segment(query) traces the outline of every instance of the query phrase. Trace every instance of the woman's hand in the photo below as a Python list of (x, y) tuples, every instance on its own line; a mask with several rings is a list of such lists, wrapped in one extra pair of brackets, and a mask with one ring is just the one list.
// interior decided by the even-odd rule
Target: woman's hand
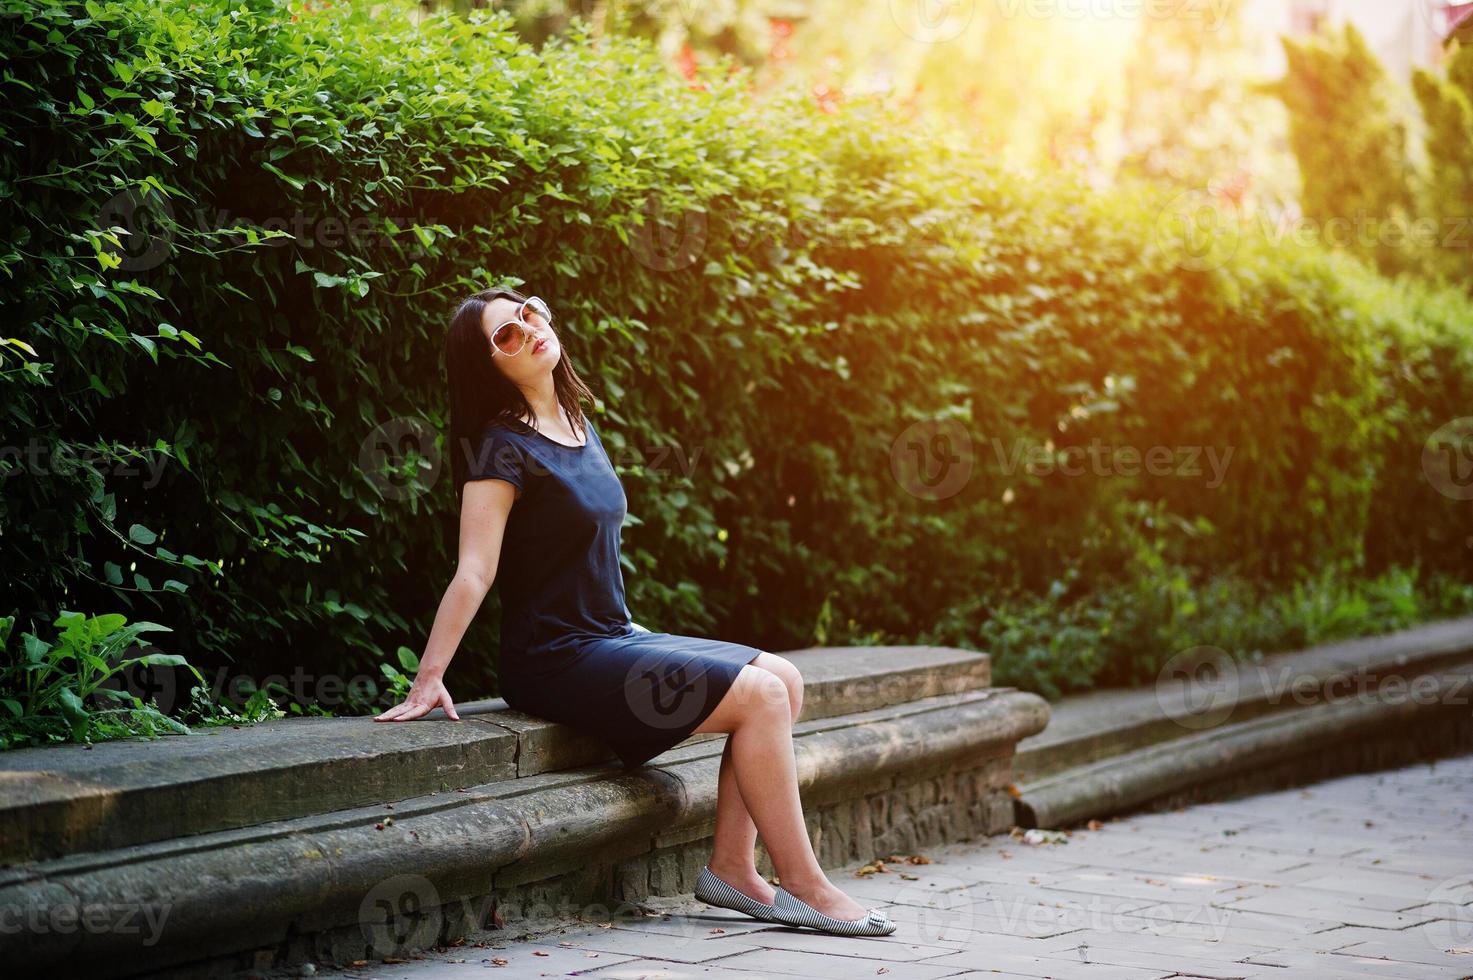
[(452, 699), (441, 678), (437, 675), (420, 672), (416, 676), (406, 700), (375, 717), (374, 721), (406, 721), (421, 717), (436, 707), (443, 707), (447, 716), (453, 720), (459, 720)]

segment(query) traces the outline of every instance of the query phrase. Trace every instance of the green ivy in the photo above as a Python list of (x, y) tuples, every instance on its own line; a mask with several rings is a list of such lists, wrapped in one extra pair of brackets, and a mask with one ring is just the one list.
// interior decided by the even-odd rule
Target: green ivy
[[(917, 637), (976, 595), (1043, 595), (1067, 570), (1116, 568), (1138, 503), (1194, 530), (1170, 561), (1284, 588), (1322, 567), (1465, 569), (1473, 516), (1423, 479), (1419, 458), (1429, 434), (1473, 404), (1473, 310), (1464, 296), (1389, 284), (1356, 261), (1283, 242), (1253, 226), (1226, 228), (1202, 255), (1169, 195), (1146, 186), (1104, 195), (1064, 177), (1012, 172), (858, 98), (826, 115), (801, 91), (753, 97), (742, 74), (704, 68), (695, 85), (670, 72), (649, 43), (572, 28), (534, 49), (501, 11), (412, 22), (397, 9), (339, 3), (307, 14), (281, 0), (78, 3), (0, 0), (8, 29), (0, 36), (0, 268), (4, 274), (0, 404), (9, 450), (0, 456), (0, 559), (6, 570), (5, 610), (34, 635), (62, 609), (111, 609), (171, 625), (190, 663), (351, 673), (420, 648), (452, 569), (458, 517), (450, 483), (441, 339), (455, 302), (479, 287), (524, 284), (554, 304), (569, 355), (601, 399), (591, 409), (631, 498), (623, 561), (631, 611), (663, 628), (788, 650), (824, 636)], [(1097, 440), (1115, 446), (1212, 447), (1234, 453), (1220, 486), (1178, 474), (1065, 477), (999, 467), (996, 450), (1052, 454)], [(932, 499), (898, 476), (911, 424), (949, 418), (970, 434), (973, 471), (951, 494)], [(492, 693), (496, 608), (488, 601), (454, 665), (457, 698)]]

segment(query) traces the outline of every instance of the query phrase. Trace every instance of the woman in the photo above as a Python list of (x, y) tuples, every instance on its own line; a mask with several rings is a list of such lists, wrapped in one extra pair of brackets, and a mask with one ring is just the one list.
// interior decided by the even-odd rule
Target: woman
[[(843, 935), (888, 935), (897, 928), (881, 910), (863, 908), (828, 881), (813, 852), (802, 815), (790, 732), (802, 701), (801, 677), (790, 661), (741, 644), (650, 631), (630, 621), (618, 553), (627, 500), (597, 431), (579, 404), (592, 395), (560, 348), (551, 311), (543, 301), (502, 287), (466, 298), (452, 318), (446, 343), (452, 465), (461, 514), (458, 565), (438, 610), (416, 678), (405, 701), (376, 717), (378, 721), (412, 721), (438, 707), (459, 720), (442, 677), (493, 580), (499, 581), (502, 609), (499, 677), (508, 706), (597, 736), (633, 769), (693, 734), (725, 731), (712, 856), (697, 882), (696, 898), (768, 921), (810, 926)], [(754, 866), (754, 845), (759, 831), (783, 883), (773, 890)]]

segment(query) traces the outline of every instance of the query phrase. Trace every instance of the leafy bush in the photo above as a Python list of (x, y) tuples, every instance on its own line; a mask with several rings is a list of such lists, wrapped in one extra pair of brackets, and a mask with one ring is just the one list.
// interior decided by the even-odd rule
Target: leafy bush
[[(135, 647), (150, 648), (141, 635), (169, 629), (158, 624), (143, 622), (128, 625), (122, 615), (86, 616), (80, 613), (63, 613), (53, 624), (60, 632), (51, 643), (28, 632), (20, 635), (21, 657), (0, 671), (0, 748), (60, 741), (96, 741), (132, 735), (186, 734), (188, 729), (153, 703), (145, 701), (128, 688), (128, 674), (137, 667), (191, 669), (183, 657), (154, 650), (136, 654)], [(8, 644), (15, 618), (0, 619), (0, 643)]]
[[(631, 498), (623, 567), (636, 619), (780, 650), (806, 644), (820, 615), (863, 636), (912, 637), (954, 619), (978, 597), (1017, 595), (1026, 620), (1073, 568), (1075, 590), (1105, 589), (1134, 544), (1132, 525), (1142, 506), (1193, 532), (1160, 557), (1164, 567), (1237, 575), (1262, 590), (1289, 585), (1323, 568), (1463, 568), (1473, 515), (1429, 486), (1417, 461), (1429, 434), (1473, 402), (1473, 309), (1463, 297), (1389, 286), (1356, 261), (1297, 247), (1253, 228), (1228, 228), (1203, 255), (1177, 203), (1150, 188), (1104, 196), (1065, 178), (1011, 172), (858, 100), (828, 115), (796, 91), (753, 100), (741, 75), (707, 68), (694, 86), (670, 75), (647, 44), (571, 31), (537, 50), (519, 40), (504, 13), (412, 23), (395, 12), (343, 3), (299, 17), (283, 0), (77, 4), (0, 0), (5, 14), (0, 195), (7, 343), (0, 346), (0, 412), (23, 446), (0, 455), (0, 550), (18, 623), (49, 621), (56, 608), (120, 609), (173, 625), (191, 662), (349, 672), (420, 644), (452, 569), (458, 508), (449, 488), (440, 338), (455, 302), (484, 285), (528, 283), (559, 312), (567, 353), (603, 399), (591, 409)], [(1199, 471), (1063, 473), (1059, 465), (1095, 440), (1110, 449), (1197, 448)], [(1086, 643), (1093, 618), (1038, 665), (1038, 683), (1138, 675), (1119, 648)], [(454, 674), (456, 696), (489, 693), (496, 612), (490, 601), (469, 633)], [(1151, 631), (1170, 610), (1156, 603), (1131, 611), (1130, 630)], [(954, 462), (971, 468), (947, 493), (929, 492)], [(1226, 465), (1217, 484), (1204, 468), (1208, 448)]]

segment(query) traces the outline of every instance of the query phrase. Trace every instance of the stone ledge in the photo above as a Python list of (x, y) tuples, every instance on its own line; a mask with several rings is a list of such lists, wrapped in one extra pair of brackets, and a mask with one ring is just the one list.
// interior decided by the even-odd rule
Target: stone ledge
[(1232, 684), (1188, 686), (1186, 678), (1169, 678), (1152, 688), (1111, 689), (1070, 696), (1055, 706), (1047, 730), (1019, 744), (1015, 765), (1020, 783), (1034, 783), (1051, 774), (1191, 734), (1196, 730), (1299, 707), (1295, 694), (1286, 688), (1286, 679), (1301, 679), (1312, 696), (1341, 677), (1365, 684), (1393, 676), (1413, 677), (1473, 657), (1473, 616), (1441, 621), (1385, 635), (1368, 637), (1269, 656), (1260, 664), (1239, 664)]
[[(99, 977), (126, 976), (265, 948), (308, 950), (313, 936), (357, 937), (359, 957), (369, 944), (365, 907), (385, 885), (407, 878), (449, 909), (486, 908), (486, 900), (598, 867), (612, 870), (668, 848), (713, 818), (720, 744), (681, 745), (657, 766), (624, 774), (613, 764), (494, 782), (397, 802), (370, 806), (27, 864), (0, 874), (0, 916), (11, 922), (74, 907), (151, 909), (166, 916), (160, 941), (146, 946), (135, 936), (106, 930), (0, 933), (0, 953), (11, 966), (38, 969), (61, 961)], [(908, 793), (915, 773), (979, 773), (956, 815), (928, 817), (931, 836), (989, 814), (986, 824), (968, 826), (971, 833), (998, 832), (996, 813), (1007, 813), (1005, 789), (1013, 745), (1046, 725), (1049, 707), (1041, 698), (1017, 691), (992, 689), (927, 698), (838, 717), (801, 721), (795, 729), (795, 754), (805, 805), (817, 813), (843, 811), (853, 800)], [(448, 912), (434, 934), (441, 942), (482, 924)], [(903, 828), (875, 824), (866, 830), (866, 840), (904, 840)], [(687, 876), (694, 852), (687, 844), (681, 862)]]
[(1276, 773), (1272, 784), (1285, 785), (1292, 772), (1353, 771), (1374, 756), (1409, 758), (1397, 745), (1412, 742), (1411, 731), (1417, 729), (1417, 756), (1427, 755), (1439, 740), (1447, 750), (1467, 743), (1473, 709), (1473, 618), (1458, 618), (1400, 632), (1266, 658), (1262, 665), (1240, 665), (1229, 681), (1190, 689), (1169, 678), (1155, 689), (1097, 692), (1067, 699), (1054, 707), (1048, 731), (1021, 743), (1014, 763), (1020, 796), (1014, 808), (1020, 826), (1057, 827), (1153, 806), (1167, 800), (1200, 800), (1254, 785), (1256, 774)]
[[(152, 740), (121, 740), (92, 746), (45, 746), (0, 754), (0, 865), (206, 833), (583, 766), (614, 758), (600, 742), (570, 729), (512, 710), (499, 698), (458, 705), (462, 722), (448, 721), (440, 709), (413, 723), (389, 725), (364, 718), (299, 718)], [(799, 667), (805, 681), (804, 718), (834, 717), (944, 694), (985, 689), (990, 683), (990, 662), (983, 653), (926, 646), (814, 648), (781, 653)], [(681, 746), (721, 737), (700, 734)]]

